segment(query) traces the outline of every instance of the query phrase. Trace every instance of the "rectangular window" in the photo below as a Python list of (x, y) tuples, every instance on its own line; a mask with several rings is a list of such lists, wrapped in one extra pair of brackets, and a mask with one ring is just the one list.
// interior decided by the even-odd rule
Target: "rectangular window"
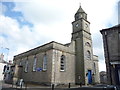
[(65, 59), (66, 59), (64, 55), (61, 56), (60, 65), (60, 71), (65, 71)]
[(20, 60), (19, 65), (20, 67), (22, 65)]
[(23, 71), (28, 72), (28, 60), (26, 60), (25, 65), (25, 70)]
[(33, 69), (33, 71), (36, 71), (36, 65), (37, 59), (38, 58), (34, 57)]
[(44, 71), (47, 70), (47, 55), (45, 54), (43, 58), (43, 69)]
[(22, 66), (22, 58), (19, 63), (19, 66)]

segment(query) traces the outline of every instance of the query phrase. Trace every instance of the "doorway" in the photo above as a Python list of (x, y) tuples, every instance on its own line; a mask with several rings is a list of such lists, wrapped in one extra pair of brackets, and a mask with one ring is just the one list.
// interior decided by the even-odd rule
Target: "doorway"
[(90, 70), (88, 70), (88, 84), (91, 84), (92, 82), (92, 71)]

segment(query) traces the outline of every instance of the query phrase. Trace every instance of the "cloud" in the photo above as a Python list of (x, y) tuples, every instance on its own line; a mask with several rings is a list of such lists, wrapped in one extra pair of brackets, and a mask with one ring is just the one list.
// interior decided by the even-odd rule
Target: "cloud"
[(99, 72), (102, 71), (106, 71), (106, 68), (105, 61), (101, 60), (100, 62), (99, 60)]
[(56, 0), (50, 1), (46, 0), (42, 1), (44, 0), (39, 0), (41, 1), (35, 2), (20, 3), (16, 3), (16, 7), (14, 9), (15, 11), (19, 11), (22, 12), (23, 15), (26, 20), (34, 24), (41, 23), (46, 24), (55, 23), (61, 21), (63, 18), (64, 13), (63, 12), (61, 9), (62, 8), (58, 5), (59, 3), (59, 1), (53, 3), (53, 1), (54, 1)]
[(118, 22), (120, 25), (120, 2), (119, 0), (118, 7)]
[(5, 5), (2, 4), (2, 2), (0, 2), (0, 15), (4, 14), (4, 13), (6, 10), (7, 9)]
[[(0, 22), (0, 32), (0, 40), (3, 40), (0, 43), (3, 43), (4, 47), (9, 47), (10, 49), (9, 58), (12, 59), (14, 55), (15, 55), (35, 47), (46, 43), (50, 41), (56, 41), (62, 43), (67, 43), (71, 41), (72, 26), (71, 22), (75, 21), (74, 20), (74, 15), (78, 9), (79, 8), (79, 4), (80, 2), (77, 0), (36, 0), (32, 1), (28, 0), (26, 2), (18, 0), (14, 0), (15, 2), (15, 7), (11, 10), (15, 12), (19, 12), (23, 15), (19, 17), (18, 17), (21, 21), (22, 22), (26, 21), (31, 23), (34, 26), (30, 27), (27, 23), (27, 25), (21, 23), (15, 18), (4, 16), (3, 13), (0, 17), (1, 17)], [(84, 10), (88, 15), (88, 20), (91, 24), (90, 28), (92, 35), (94, 51), (94, 54), (98, 55), (100, 60), (100, 69), (104, 59), (103, 52), (102, 38), (100, 32), (98, 31), (104, 28), (109, 27), (111, 26), (109, 25), (115, 25), (117, 20), (116, 19), (116, 5), (118, 1), (119, 0), (81, 0), (81, 4)], [(3, 9), (2, 9), (5, 13), (6, 9), (6, 6), (2, 5)]]
[[(23, 51), (22, 52), (26, 50), (27, 47), (27, 49), (30, 48), (33, 44), (33, 47), (35, 43), (36, 44), (35, 42), (37, 42), (35, 41), (39, 39), (35, 36), (34, 37), (32, 36), (37, 34), (33, 34), (35, 33), (30, 31), (31, 29), (31, 28), (27, 26), (23, 26), (21, 29), (19, 26), (19, 24), (16, 19), (13, 19), (9, 17), (6, 17), (2, 15), (0, 17), (1, 17), (0, 22), (0, 28), (1, 26), (0, 33), (0, 37), (1, 35), (0, 39), (3, 41), (4, 45), (3, 45), (5, 49), (6, 47), (10, 48), (10, 51), (13, 51), (9, 53), (15, 52), (19, 52), (16, 50), (19, 50), (19, 48), (24, 47), (24, 50), (22, 49)], [(19, 53), (21, 53), (20, 51)]]
[[(10, 49), (9, 54), (9, 59), (13, 59), (13, 57), (11, 57), (17, 54), (21, 53), (32, 48), (36, 48), (34, 47), (39, 46), (44, 43), (49, 42), (53, 40), (55, 41), (59, 41), (65, 43), (70, 41), (70, 37), (71, 36), (67, 31), (61, 32), (61, 28), (62, 30), (63, 28), (58, 26), (58, 25), (53, 26), (51, 25), (50, 27), (40, 24), (35, 24), (34, 27), (30, 27), (26, 25), (25, 25), (21, 27), (20, 26), (17, 20), (9, 17), (4, 17), (6, 16), (1, 15), (0, 24), (1, 29), (0, 30), (0, 38), (2, 42), (0, 42), (4, 47), (4, 48), (8, 47)], [(69, 40), (68, 39), (68, 38), (63, 37), (61, 37), (61, 36), (61, 34), (66, 35), (66, 37), (69, 37)], [(64, 23), (63, 22), (63, 27), (67, 26)], [(56, 38), (54, 37), (58, 37), (58, 38)], [(51, 31), (50, 29), (51, 27)], [(57, 28), (59, 29), (56, 29)], [(59, 34), (56, 34), (57, 33)]]

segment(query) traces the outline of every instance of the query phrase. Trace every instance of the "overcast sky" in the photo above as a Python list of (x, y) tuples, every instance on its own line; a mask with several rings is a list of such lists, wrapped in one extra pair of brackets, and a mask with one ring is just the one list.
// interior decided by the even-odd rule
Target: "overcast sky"
[[(72, 26), (71, 22), (75, 21), (74, 20), (74, 15), (77, 11), (81, 2), (81, 5), (84, 10), (87, 14), (88, 16), (88, 20), (91, 24), (90, 29), (92, 35), (93, 45), (93, 50), (94, 54), (99, 56), (99, 65), (100, 71), (101, 71), (105, 70), (104, 57), (104, 53), (102, 41), (102, 36), (99, 31), (102, 29), (114, 26), (114, 25), (118, 24), (118, 1), (120, 0), (5, 0), (1, 0), (0, 5), (0, 52), (4, 52), (6, 60), (8, 55), (8, 59), (12, 60), (14, 55), (21, 53), (36, 47), (42, 45), (51, 41), (55, 41), (63, 44), (68, 43), (71, 41)], [(5, 48), (10, 48), (8, 49)]]

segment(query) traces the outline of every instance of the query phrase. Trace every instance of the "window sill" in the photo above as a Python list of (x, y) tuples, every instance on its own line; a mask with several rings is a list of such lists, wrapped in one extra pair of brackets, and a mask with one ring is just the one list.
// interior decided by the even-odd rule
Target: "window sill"
[(32, 72), (36, 72), (36, 70), (32, 70)]
[(60, 72), (65, 72), (65, 70), (60, 70)]
[(46, 68), (45, 70), (41, 70), (44, 72), (48, 71), (47, 70)]

